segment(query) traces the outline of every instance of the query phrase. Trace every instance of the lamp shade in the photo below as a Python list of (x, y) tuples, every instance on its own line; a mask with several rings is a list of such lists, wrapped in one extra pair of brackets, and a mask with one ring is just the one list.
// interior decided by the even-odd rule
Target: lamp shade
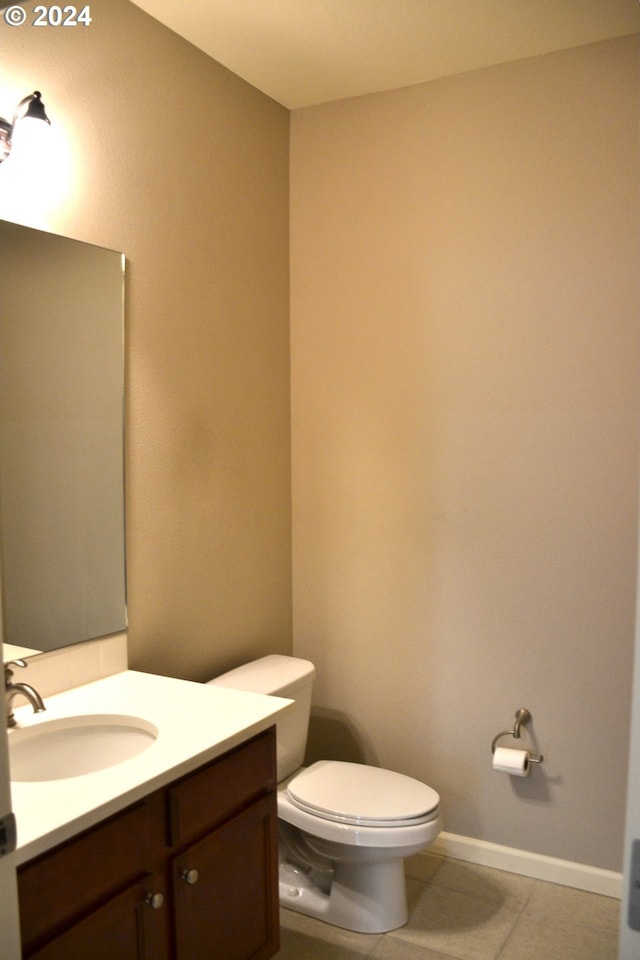
[(27, 108), (22, 117), (27, 118), (42, 120), (50, 124), (50, 121), (46, 114), (44, 105), (41, 98), (41, 93), (36, 91), (24, 99), (21, 104), (27, 104)]

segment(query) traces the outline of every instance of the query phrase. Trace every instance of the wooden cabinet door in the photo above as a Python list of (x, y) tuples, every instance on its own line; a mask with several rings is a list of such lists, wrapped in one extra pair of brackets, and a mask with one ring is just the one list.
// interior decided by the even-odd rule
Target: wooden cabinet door
[(151, 887), (148, 882), (140, 881), (90, 914), (66, 932), (48, 943), (40, 949), (28, 955), (28, 960), (169, 960), (166, 915), (167, 907), (165, 903), (156, 910), (145, 901)]
[(275, 794), (264, 797), (196, 843), (174, 859), (173, 866), (177, 960), (266, 960), (274, 955), (279, 947), (277, 815)]
[(129, 888), (152, 872), (150, 849), (157, 843), (157, 836), (162, 840), (164, 824), (163, 809), (160, 803), (142, 802), (19, 868), (18, 875), (22, 945), (26, 955), (71, 927), (122, 891)]

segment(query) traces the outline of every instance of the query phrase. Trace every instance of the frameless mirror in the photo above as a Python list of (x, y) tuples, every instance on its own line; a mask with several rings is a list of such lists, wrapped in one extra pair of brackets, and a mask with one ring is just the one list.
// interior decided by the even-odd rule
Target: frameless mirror
[(123, 424), (124, 385), (124, 256), (120, 253), (0, 220), (0, 545), (4, 644), (25, 648), (25, 655), (119, 632), (126, 628)]

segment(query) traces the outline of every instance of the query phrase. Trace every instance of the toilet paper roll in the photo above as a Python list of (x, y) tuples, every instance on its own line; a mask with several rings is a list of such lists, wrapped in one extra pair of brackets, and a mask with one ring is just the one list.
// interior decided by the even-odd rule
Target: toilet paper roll
[(506, 773), (512, 776), (521, 777), (525, 777), (529, 775), (530, 769), (530, 755), (528, 751), (501, 747), (497, 747), (493, 755), (493, 769), (498, 772)]

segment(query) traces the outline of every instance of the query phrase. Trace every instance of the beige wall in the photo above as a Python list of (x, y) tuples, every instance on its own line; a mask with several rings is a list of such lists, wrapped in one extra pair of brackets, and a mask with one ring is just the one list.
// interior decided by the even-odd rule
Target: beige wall
[[(625, 38), (400, 90), (298, 111), (292, 115), (291, 192), (294, 651), (318, 664), (315, 742), (341, 756), (357, 755), (426, 780), (442, 794), (445, 830), (617, 871), (621, 866), (635, 583), (639, 374), (637, 38)], [(523, 705), (534, 713), (533, 732), (547, 760), (528, 780), (511, 780), (490, 770), (490, 742)]]
[(98, 0), (90, 6), (94, 19), (89, 28), (3, 29), (0, 68), (0, 115), (9, 117), (21, 96), (40, 88), (52, 123), (48, 162), (35, 167), (30, 183), (21, 182), (13, 157), (0, 170), (0, 216), (124, 251), (127, 257), (128, 451), (126, 460), (130, 663), (137, 668), (201, 680), (245, 658), (271, 650), (291, 650), (288, 296), (288, 112), (123, 0)]

